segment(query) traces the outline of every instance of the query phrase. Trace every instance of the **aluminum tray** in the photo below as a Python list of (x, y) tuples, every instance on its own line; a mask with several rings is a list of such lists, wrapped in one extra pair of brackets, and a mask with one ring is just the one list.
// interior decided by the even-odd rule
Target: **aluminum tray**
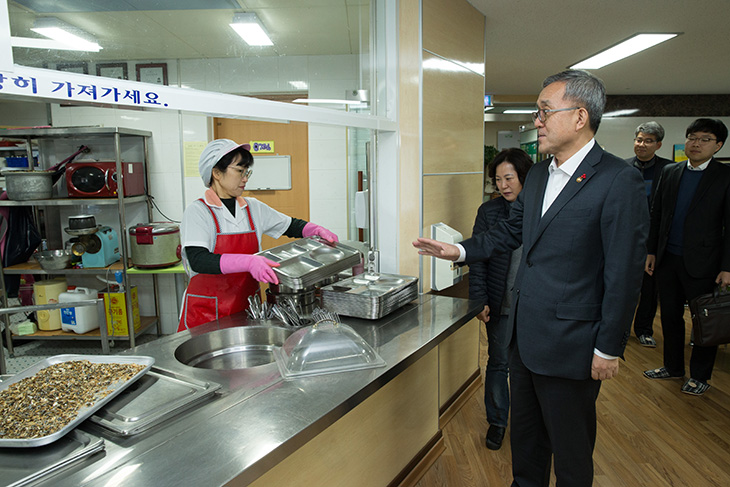
[[(32, 455), (28, 455), (26, 451), (10, 449), (0, 449), (0, 456), (3, 460), (0, 464), (0, 484), (9, 487), (17, 487), (33, 485), (46, 480), (59, 472), (76, 464), (98, 452), (105, 449), (104, 440), (100, 438), (93, 438), (77, 429), (53, 444), (40, 447), (34, 450)], [(36, 470), (30, 475), (26, 475), (29, 470)]]
[(378, 319), (396, 310), (417, 297), (418, 292), (417, 285), (418, 279), (414, 277), (389, 274), (380, 274), (374, 273), (355, 276), (321, 288), (322, 306), (343, 315), (367, 319)]
[(212, 382), (204, 382), (163, 369), (153, 367), (147, 374), (112, 401), (89, 418), (91, 421), (119, 436), (131, 436), (142, 432), (210, 398), (222, 385)]
[(327, 278), (354, 266), (361, 262), (362, 257), (359, 251), (339, 243), (330, 244), (320, 238), (305, 238), (257, 253), (260, 255), (279, 263), (279, 267), (274, 268), (281, 284), (296, 290), (307, 288)]
[(109, 402), (135, 381), (144, 375), (150, 369), (154, 362), (154, 358), (147, 356), (87, 355), (79, 355), (66, 354), (50, 357), (42, 360), (9, 379), (0, 382), (0, 391), (7, 389), (12, 384), (32, 376), (45, 368), (55, 364), (77, 360), (87, 360), (93, 363), (102, 364), (118, 363), (143, 365), (145, 367), (130, 379), (113, 385), (112, 390), (108, 395), (95, 401), (92, 405), (81, 409), (77, 417), (60, 430), (52, 434), (38, 438), (26, 439), (8, 439), (0, 438), (0, 447), (35, 447), (45, 445), (53, 442), (67, 434), (80, 423), (89, 417), (100, 408)]

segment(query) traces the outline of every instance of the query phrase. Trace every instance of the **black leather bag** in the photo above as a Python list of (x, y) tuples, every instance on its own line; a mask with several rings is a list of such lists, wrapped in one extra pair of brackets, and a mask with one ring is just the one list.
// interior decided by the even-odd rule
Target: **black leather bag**
[(730, 293), (721, 294), (717, 288), (713, 292), (713, 293), (702, 295), (690, 301), (690, 308), (693, 327), (693, 339), (695, 344), (701, 346), (713, 346), (730, 343)]

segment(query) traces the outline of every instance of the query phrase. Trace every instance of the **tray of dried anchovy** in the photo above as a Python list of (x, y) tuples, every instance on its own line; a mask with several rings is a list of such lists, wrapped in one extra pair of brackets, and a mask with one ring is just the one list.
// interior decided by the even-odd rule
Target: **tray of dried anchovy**
[(154, 363), (154, 358), (146, 356), (82, 355), (65, 354), (44, 359), (20, 373), (0, 383), (0, 447), (34, 447), (48, 444), (62, 437), (146, 373)]

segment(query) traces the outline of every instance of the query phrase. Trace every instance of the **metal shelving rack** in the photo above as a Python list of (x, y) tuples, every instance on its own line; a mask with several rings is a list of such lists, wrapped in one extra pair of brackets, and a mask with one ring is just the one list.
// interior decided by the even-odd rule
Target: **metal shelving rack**
[[(128, 271), (130, 267), (127, 237), (126, 206), (145, 203), (147, 207), (148, 222), (152, 220), (152, 208), (149, 196), (149, 170), (148, 141), (152, 134), (148, 131), (117, 127), (80, 127), (15, 129), (0, 129), (0, 139), (23, 140), (30, 160), (33, 160), (33, 141), (39, 142), (44, 139), (78, 139), (85, 142), (91, 139), (113, 138), (118, 186), (117, 196), (109, 198), (55, 198), (39, 200), (20, 201), (0, 200), (0, 206), (33, 206), (37, 217), (37, 209), (41, 208), (85, 205), (108, 207), (116, 205), (119, 216), (119, 235), (121, 260), (104, 268), (66, 269), (55, 271), (45, 271), (36, 263), (25, 263), (4, 268), (0, 267), (0, 286), (3, 308), (8, 308), (8, 300), (4, 280), (4, 274), (61, 275), (101, 275), (118, 270), (122, 270), (127, 306), (127, 315), (130, 321), (132, 316), (131, 287), (128, 281)], [(94, 330), (82, 335), (60, 331), (40, 331), (34, 334), (22, 336), (26, 339), (65, 339), (102, 340), (102, 351), (108, 354), (109, 342), (116, 340), (128, 340), (131, 348), (135, 346), (135, 338), (157, 324), (157, 335), (161, 333), (159, 317), (159, 300), (157, 276), (153, 275), (155, 316), (141, 316), (141, 326), (135, 333), (132, 322), (127, 325), (133, 332), (123, 336), (107, 336), (105, 322), (101, 323), (100, 330)], [(125, 197), (123, 189), (122, 141), (141, 139), (143, 151), (144, 183), (145, 191), (143, 195)], [(9, 327), (9, 318), (5, 313), (6, 342), (9, 354), (13, 355), (12, 336)], [(4, 367), (4, 360), (0, 354), (0, 366)], [(39, 229), (42, 233), (47, 229)]]

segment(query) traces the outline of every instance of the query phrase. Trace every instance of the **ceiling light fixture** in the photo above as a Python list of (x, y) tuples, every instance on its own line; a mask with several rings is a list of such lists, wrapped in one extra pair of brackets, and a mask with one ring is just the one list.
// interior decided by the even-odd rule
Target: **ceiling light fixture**
[(293, 100), (294, 103), (320, 104), (337, 104), (344, 105), (363, 106), (367, 105), (361, 101), (357, 100), (330, 99), (320, 99), (302, 98)]
[(69, 50), (73, 50), (91, 52), (97, 52), (103, 48), (97, 43), (92, 35), (72, 25), (66, 23), (55, 17), (42, 17), (35, 20), (34, 25), (31, 30), (37, 33), (54, 40), (64, 46)]
[(598, 69), (642, 51), (673, 38), (680, 34), (678, 33), (657, 33), (653, 34), (637, 34), (617, 44), (571, 66), (570, 69)]
[(294, 88), (298, 90), (306, 90), (308, 89), (308, 85), (306, 82), (302, 81), (289, 81), (289, 84)]
[(536, 110), (532, 109), (508, 109), (501, 112), (504, 114), (530, 114), (534, 112)]
[(250, 46), (272, 46), (273, 44), (260, 21), (255, 13), (239, 13), (234, 15), (233, 21), (229, 26)]

